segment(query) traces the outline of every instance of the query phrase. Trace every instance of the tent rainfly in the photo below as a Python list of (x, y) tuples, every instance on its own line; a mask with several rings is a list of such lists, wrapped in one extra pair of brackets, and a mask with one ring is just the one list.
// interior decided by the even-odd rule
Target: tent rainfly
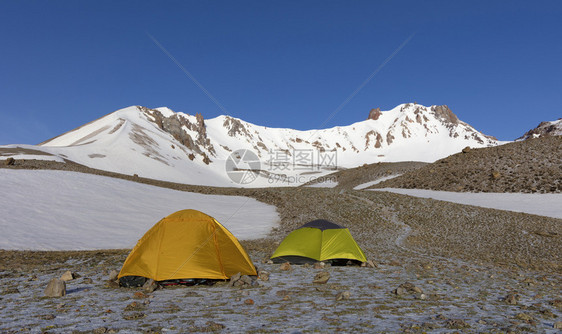
[(335, 264), (345, 263), (350, 260), (352, 261), (367, 262), (366, 257), (351, 235), (347, 228), (326, 220), (315, 220), (305, 224), (299, 228), (293, 231), (283, 240), (274, 253), (271, 258), (275, 263), (288, 262), (297, 264), (317, 262), (318, 261), (329, 261)]

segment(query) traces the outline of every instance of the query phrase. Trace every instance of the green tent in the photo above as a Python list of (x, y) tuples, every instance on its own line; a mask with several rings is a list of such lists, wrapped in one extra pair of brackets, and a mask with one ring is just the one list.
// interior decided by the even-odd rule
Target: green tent
[(335, 264), (346, 264), (349, 260), (359, 262), (367, 262), (366, 257), (351, 235), (348, 229), (344, 227), (326, 220), (314, 220), (304, 225), (290, 233), (281, 243), (274, 253), (271, 258), (275, 263), (288, 262), (296, 264), (311, 263), (319, 261), (329, 261)]

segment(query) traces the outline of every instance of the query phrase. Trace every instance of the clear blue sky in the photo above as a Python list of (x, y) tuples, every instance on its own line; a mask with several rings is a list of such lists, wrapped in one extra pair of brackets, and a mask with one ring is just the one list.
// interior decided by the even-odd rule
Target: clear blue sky
[(167, 106), (175, 110), (211, 118), (224, 113), (146, 34), (152, 35), (223, 105), (228, 114), (259, 125), (305, 129), (318, 128), (383, 61), (410, 36), (416, 34), (325, 127), (350, 124), (365, 119), (371, 108), (391, 109), (398, 104), (415, 101), (423, 105), (447, 104), (460, 118), (483, 132), (503, 140), (512, 140), (540, 122), (561, 117), (562, 79), (562, 1), (202, 1), (0, 1), (0, 144), (21, 143), (35, 144), (125, 106), (140, 105), (151, 107)]

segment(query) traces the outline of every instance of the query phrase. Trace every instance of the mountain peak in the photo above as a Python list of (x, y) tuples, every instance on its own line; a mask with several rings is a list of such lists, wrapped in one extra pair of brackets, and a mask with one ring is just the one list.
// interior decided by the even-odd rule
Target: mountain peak
[(532, 138), (536, 138), (544, 136), (562, 136), (562, 118), (557, 119), (559, 120), (551, 121), (541, 122), (537, 127), (528, 131), (522, 136), (516, 140), (523, 140)]

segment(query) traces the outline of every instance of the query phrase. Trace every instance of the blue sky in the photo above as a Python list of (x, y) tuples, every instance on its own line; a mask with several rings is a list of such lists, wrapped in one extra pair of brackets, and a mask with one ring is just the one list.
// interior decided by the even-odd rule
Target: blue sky
[(416, 34), (324, 127), (349, 124), (366, 119), (370, 108), (390, 109), (401, 103), (414, 102), (426, 105), (446, 104), (462, 119), (484, 133), (511, 141), (542, 121), (561, 118), (560, 100), (562, 93), (562, 1), (550, 1), (243, 1), (0, 1), (0, 144), (22, 143), (35, 144), (126, 106), (139, 105), (150, 107), (167, 106), (174, 110), (211, 118), (224, 113), (148, 36), (152, 36), (210, 92), (229, 114), (259, 125), (305, 129), (317, 128), (411, 35)]

